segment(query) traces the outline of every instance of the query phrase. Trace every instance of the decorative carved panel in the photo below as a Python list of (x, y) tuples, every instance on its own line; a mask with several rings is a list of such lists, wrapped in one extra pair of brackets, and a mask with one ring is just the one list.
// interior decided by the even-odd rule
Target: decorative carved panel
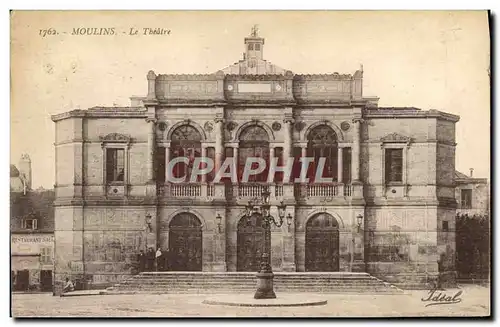
[(391, 133), (381, 138), (381, 142), (386, 143), (409, 143), (411, 140), (411, 138), (397, 133)]
[(103, 142), (118, 143), (129, 143), (131, 139), (130, 140), (130, 136), (124, 134), (116, 133), (111, 133), (104, 136), (100, 136), (100, 140)]

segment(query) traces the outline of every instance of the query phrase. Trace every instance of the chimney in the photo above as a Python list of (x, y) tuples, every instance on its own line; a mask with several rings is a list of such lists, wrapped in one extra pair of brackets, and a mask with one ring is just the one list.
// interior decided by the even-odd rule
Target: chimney
[(473, 175), (474, 168), (470, 168), (469, 171), (470, 169), (470, 176), (472, 179)]

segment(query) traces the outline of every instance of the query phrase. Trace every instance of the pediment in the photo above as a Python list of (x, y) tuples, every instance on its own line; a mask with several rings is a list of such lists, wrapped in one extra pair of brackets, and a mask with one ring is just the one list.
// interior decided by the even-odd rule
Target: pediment
[(391, 133), (381, 138), (381, 142), (386, 143), (409, 143), (411, 140), (411, 138), (397, 133)]
[(130, 136), (124, 134), (118, 133), (110, 133), (105, 136), (101, 136), (100, 139), (103, 142), (125, 143), (129, 143), (131, 139), (130, 140)]

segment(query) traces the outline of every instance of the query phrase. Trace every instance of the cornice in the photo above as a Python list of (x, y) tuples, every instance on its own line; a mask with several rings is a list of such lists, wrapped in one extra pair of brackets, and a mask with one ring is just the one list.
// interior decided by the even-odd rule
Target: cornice
[(488, 184), (488, 179), (486, 178), (466, 178), (468, 179), (462, 178), (455, 178), (455, 182), (457, 183), (464, 184)]
[(458, 122), (460, 118), (459, 116), (435, 110), (422, 110), (414, 108), (391, 109), (377, 108), (372, 109), (368, 109), (363, 112), (363, 116), (366, 118), (424, 118), (436, 118), (450, 121), (454, 122)]
[(263, 74), (259, 75), (255, 74), (245, 74), (241, 75), (237, 74), (231, 74), (225, 75), (225, 79), (228, 81), (262, 81), (291, 80), (295, 77), (294, 76), (293, 74), (287, 74)]
[(219, 107), (224, 106), (229, 103), (221, 98), (216, 100), (210, 99), (197, 99), (175, 98), (170, 98), (158, 97), (160, 107)]
[(349, 81), (353, 79), (353, 75), (349, 74), (344, 74), (334, 73), (332, 74), (296, 74), (294, 77), (295, 80), (299, 80), (299, 81), (303, 80), (308, 81), (314, 81), (321, 80), (325, 81), (344, 80)]
[(46, 234), (49, 236), (53, 235), (54, 231), (54, 229), (41, 229), (35, 230), (17, 229), (13, 229), (10, 231), (11, 235), (11, 236), (18, 235), (35, 235)]
[(67, 112), (50, 116), (53, 122), (57, 122), (65, 119), (74, 118), (115, 118), (119, 117), (136, 118), (146, 118), (147, 114), (144, 108), (140, 107), (134, 108), (131, 107), (126, 109), (122, 108), (105, 108), (99, 109), (94, 107), (88, 110), (74, 110)]
[(222, 80), (224, 77), (224, 75), (220, 75), (220, 73), (215, 73), (217, 74), (161, 74), (157, 76), (156, 80), (159, 81), (213, 81)]

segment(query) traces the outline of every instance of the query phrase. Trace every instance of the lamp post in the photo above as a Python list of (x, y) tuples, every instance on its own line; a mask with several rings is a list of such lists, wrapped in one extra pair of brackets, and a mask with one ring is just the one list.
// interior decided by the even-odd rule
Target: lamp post
[[(277, 205), (279, 221), (277, 221), (270, 213), (271, 206), (270, 203), (270, 194), (267, 190), (262, 193), (261, 205), (255, 205), (251, 200), (246, 207), (246, 216), (250, 217), (254, 214), (261, 214), (264, 224), (265, 233), (264, 248), (264, 252), (262, 255), (260, 270), (257, 274), (257, 289), (254, 298), (257, 299), (271, 299), (276, 297), (273, 287), (273, 280), (274, 276), (270, 262), (270, 251), (271, 253), (270, 244), (270, 232), (271, 224), (279, 228), (283, 225), (286, 212), (286, 205), (281, 201), (280, 205)], [(288, 226), (291, 225), (293, 218), (290, 213), (286, 217)]]
[(216, 220), (218, 229), (218, 233), (221, 234), (222, 232), (222, 222), (221, 224), (222, 218), (219, 213), (218, 213), (216, 217)]
[(363, 220), (363, 215), (359, 214), (358, 214), (356, 218), (357, 218), (357, 232), (360, 233)]
[[(351, 272), (353, 269), (354, 262), (355, 248), (355, 238), (354, 231), (352, 231), (352, 246), (351, 261), (350, 266), (351, 264)], [(363, 216), (362, 214), (358, 214), (356, 217), (356, 219), (357, 225), (356, 223), (357, 233), (359, 234), (361, 230), (361, 228), (363, 221)]]

